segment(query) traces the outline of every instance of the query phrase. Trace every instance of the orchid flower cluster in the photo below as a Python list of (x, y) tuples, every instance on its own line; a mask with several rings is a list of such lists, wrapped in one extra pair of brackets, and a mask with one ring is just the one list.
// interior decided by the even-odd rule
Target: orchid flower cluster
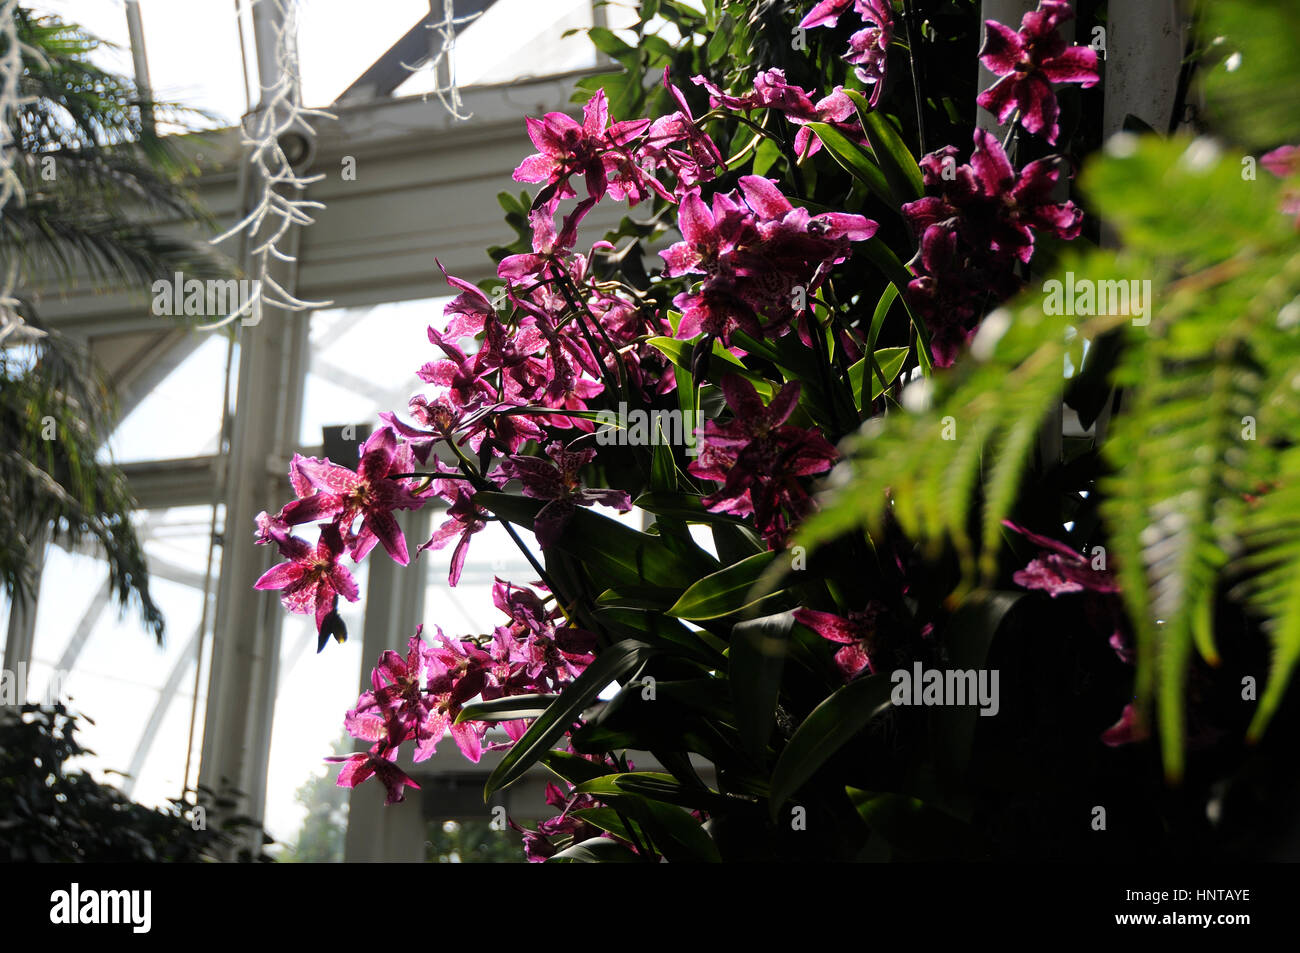
[(1058, 202), (1052, 197), (1061, 173), (1055, 159), (1036, 160), (1017, 173), (997, 139), (983, 129), (974, 132), (974, 149), (968, 164), (957, 165), (958, 149), (949, 145), (924, 157), (920, 164), (929, 195), (902, 208), (921, 245), (913, 268), (919, 275), (909, 283), (909, 303), (924, 319), (932, 335), (931, 345), (936, 366), (951, 367), (961, 347), (972, 337), (982, 316), (996, 304), (1012, 296), (1023, 283), (1016, 266), (1028, 264), (1033, 255), (1035, 234), (1039, 231), (1067, 240), (1078, 237), (1084, 214), (1070, 201)]
[(853, 65), (856, 77), (872, 89), (870, 104), (873, 108), (878, 104), (887, 76), (887, 55), (894, 31), (892, 4), (887, 0), (821, 0), (798, 25), (801, 30), (817, 27), (835, 27), (851, 5), (863, 24), (863, 28), (853, 33), (849, 41), (849, 49), (844, 58)]
[[(1017, 172), (997, 138), (977, 128), (969, 163), (957, 165), (959, 151), (952, 145), (934, 151), (920, 160), (927, 196), (902, 208), (921, 245), (912, 267), (917, 276), (909, 285), (910, 305), (921, 314), (932, 334), (932, 348), (936, 366), (951, 366), (961, 346), (973, 336), (981, 316), (998, 303), (1012, 296), (1024, 284), (1016, 269), (1031, 262), (1036, 231), (1070, 241), (1080, 235), (1083, 213), (1072, 202), (1055, 198), (1061, 173), (1059, 158), (1038, 159)], [(1059, 107), (1051, 84), (1073, 82), (1088, 87), (1098, 83), (1096, 50), (1064, 44), (1058, 25), (1074, 16), (1065, 0), (1041, 0), (1038, 9), (1025, 14), (1019, 32), (995, 21), (987, 21), (982, 63), (1000, 79), (978, 97), (979, 105), (993, 112), (1000, 122), (1017, 121), (1028, 133), (1041, 133), (1054, 145), (1059, 134)]]
[(759, 72), (755, 79), (753, 92), (738, 96), (726, 93), (703, 76), (694, 77), (693, 82), (709, 91), (711, 107), (736, 111), (773, 110), (784, 115), (791, 123), (800, 127), (794, 140), (794, 147), (798, 156), (808, 158), (821, 150), (821, 141), (810, 133), (808, 122), (825, 122), (859, 145), (867, 145), (861, 126), (855, 121), (850, 121), (855, 114), (854, 103), (841, 86), (837, 86), (827, 95), (814, 102), (810, 91), (788, 83), (784, 71), (778, 68)]
[[(614, 392), (647, 401), (676, 387), (671, 367), (644, 341), (655, 335), (717, 338), (728, 347), (737, 328), (761, 340), (787, 333), (798, 314), (791, 304), (794, 287), (814, 289), (830, 267), (846, 259), (850, 242), (871, 237), (875, 224), (862, 216), (796, 209), (770, 179), (743, 176), (738, 191), (714, 194), (711, 210), (699, 192), (721, 163), (720, 153), (665, 76), (680, 111), (655, 121), (609, 122), (606, 99), (599, 91), (587, 104), (581, 124), (560, 112), (527, 123), (538, 152), (522, 161), (514, 177), (542, 185), (532, 212), (533, 251), (504, 258), (497, 271), (504, 284), (504, 307), (468, 281), (446, 276), (459, 293), (445, 308), (446, 327), (427, 331), (438, 356), (417, 371), (438, 393), (411, 398), (408, 420), (381, 413), (385, 426), (364, 442), (356, 471), (331, 461), (294, 455), (289, 476), (297, 497), (275, 514), (261, 514), (257, 542), (276, 545), (285, 560), (262, 576), (255, 587), (281, 591), (285, 609), (313, 613), (322, 641), (339, 632), (338, 599), (358, 600), (358, 588), (342, 557), (360, 562), (379, 544), (399, 565), (409, 563), (409, 548), (393, 514), (442, 500), (447, 518), (417, 550), (439, 549), (456, 540), (448, 581), (459, 582), (472, 537), (494, 517), (475, 502), (476, 493), (518, 481), (524, 496), (545, 501), (533, 527), (543, 552), (559, 539), (577, 506), (603, 505), (625, 513), (632, 504), (625, 490), (583, 486), (582, 474), (598, 453), (580, 442), (592, 432), (588, 401)], [(495, 601), (511, 619), (486, 639), (439, 637), (435, 647), (415, 635), (404, 658), (387, 651), (373, 674), (373, 685), (346, 719), (349, 732), (374, 747), (347, 759), (339, 783), (350, 785), (377, 775), (396, 801), (413, 781), (392, 763), (401, 744), (413, 741), (416, 761), (428, 758), (447, 729), (468, 758), (479, 760), (486, 724), (455, 724), (460, 707), (470, 700), (558, 690), (590, 661), (595, 637), (569, 625), (545, 586), (523, 589), (499, 580)], [(780, 546), (812, 500), (797, 478), (828, 470), (837, 453), (817, 430), (786, 424), (800, 393), (793, 382), (765, 406), (752, 386), (737, 376), (723, 385), (734, 420), (706, 427), (706, 453), (691, 472), (722, 485), (705, 503), (717, 511), (753, 517), (772, 546)], [(682, 241), (663, 252), (665, 277), (703, 275), (698, 289), (677, 295), (681, 316), (676, 328), (642, 301), (635, 289), (594, 279), (593, 257), (613, 247), (601, 241), (586, 255), (573, 252), (579, 221), (606, 196), (635, 205), (654, 194), (678, 207)], [(578, 197), (569, 178), (582, 174), (586, 194), (556, 227), (558, 203)], [(320, 523), (316, 546), (293, 534), (295, 526)], [(452, 466), (433, 452), (441, 444), (457, 462)], [(506, 734), (518, 738), (519, 724), (506, 722)], [(481, 341), (471, 354), (463, 342)]]
[[(477, 763), (485, 747), (486, 723), (457, 720), (464, 705), (475, 699), (491, 700), (508, 696), (555, 692), (582, 672), (594, 657), (596, 635), (570, 626), (556, 606), (547, 604), (541, 593), (497, 579), (493, 592), (494, 604), (510, 619), (486, 637), (452, 639), (439, 630), (432, 644), (423, 639), (421, 626), (409, 641), (405, 657), (392, 650), (385, 651), (372, 673), (372, 689), (362, 694), (344, 722), (350, 736), (371, 743), (371, 750), (329, 760), (344, 762), (338, 784), (348, 787), (376, 775), (387, 789), (387, 804), (403, 800), (403, 788), (420, 786), (393, 763), (403, 743), (414, 742), (414, 762), (428, 760), (448, 731), (465, 758)], [(500, 723), (510, 743), (520, 739), (526, 726), (520, 719)]]
[[(411, 637), (404, 655), (386, 650), (344, 724), (369, 750), (341, 758), (340, 786), (378, 777), (392, 803), (417, 784), (395, 761), (409, 742), (417, 762), (430, 758), (447, 732), (469, 760), (521, 738), (525, 720), (499, 722), (505, 739), (489, 742), (486, 723), (460, 717), (470, 702), (560, 692), (594, 661), (601, 639), (580, 625), (536, 558), (486, 500), (515, 484), (522, 496), (542, 503), (531, 526), (543, 555), (561, 546), (580, 507), (602, 506), (626, 514), (633, 498), (622, 488), (590, 485), (603, 461), (594, 445), (596, 411), (618, 401), (645, 408), (683, 386), (682, 370), (653, 339), (689, 342), (692, 369), (721, 354), (735, 372), (715, 376), (723, 410), (705, 423), (701, 453), (685, 470), (700, 483), (704, 511), (749, 525), (770, 551), (780, 551), (815, 506), (809, 483), (836, 463), (835, 438), (801, 412), (807, 389), (796, 379), (762, 390), (740, 361), (758, 348), (830, 348), (844, 365), (871, 358), (862, 331), (816, 316), (817, 294), (879, 225), (861, 213), (812, 210), (770, 177), (740, 174), (726, 190), (713, 184), (729, 170), (704, 123), (758, 110), (776, 111), (795, 127), (794, 154), (804, 162), (824, 146), (808, 124), (827, 123), (864, 149), (869, 147), (852, 98), (838, 85), (824, 96), (788, 83), (782, 69), (760, 70), (750, 93), (730, 94), (702, 75), (692, 80), (708, 92), (712, 113), (697, 118), (665, 68), (663, 85), (677, 109), (656, 119), (611, 120), (605, 92), (594, 92), (578, 120), (557, 111), (525, 122), (536, 152), (521, 161), (513, 178), (540, 187), (527, 214), (532, 247), (499, 261), (495, 294), (443, 271), (456, 294), (427, 336), (434, 353), (417, 373), (433, 390), (411, 397), (406, 414), (382, 413), (383, 428), (365, 441), (355, 470), (324, 458), (294, 456), (288, 473), (296, 499), (258, 519), (257, 543), (276, 546), (285, 560), (257, 580), (258, 589), (279, 590), (286, 610), (314, 615), (321, 641), (344, 635), (337, 601), (360, 598), (344, 556), (357, 563), (379, 546), (402, 566), (411, 555), (395, 514), (438, 502), (445, 518), (415, 554), (453, 545), (448, 582), (459, 583), (473, 536), (498, 520), (533, 563), (540, 581), (524, 586), (497, 579), (494, 604), (507, 618), (488, 635)], [(1062, 173), (1055, 161), (1038, 160), (1017, 171), (996, 139), (980, 130), (968, 163), (957, 165), (958, 149), (947, 145), (919, 161), (928, 195), (902, 207), (903, 218), (919, 240), (907, 301), (931, 329), (934, 364), (949, 366), (987, 308), (1016, 292), (1040, 231), (1068, 240), (1079, 234), (1082, 212), (1054, 195)], [(1054, 142), (1058, 112), (1050, 82), (1096, 83), (1096, 53), (1066, 46), (1055, 32), (1069, 5), (1045, 0), (1017, 31), (989, 22), (984, 62), (1003, 78), (980, 101)], [(674, 212), (681, 240), (659, 252), (665, 264), (649, 290), (608, 275), (602, 260), (627, 253), (605, 240), (578, 251), (578, 228), (593, 207), (609, 200)], [(863, 22), (846, 55), (875, 107), (884, 89), (894, 25), (891, 5), (881, 0), (825, 0), (803, 19), (803, 28), (834, 26), (851, 5)], [(846, 682), (870, 671), (882, 606), (875, 601), (845, 616), (803, 607), (795, 619), (836, 646), (835, 667)], [(580, 822), (571, 812), (597, 802), (554, 789), (548, 798), (562, 815), (526, 836), (530, 860), (551, 856), (550, 835), (572, 836)], [(1025, 583), (1042, 586), (1049, 572), (1074, 580), (1067, 567), (1044, 568)], [(315, 545), (294, 534), (297, 526), (319, 524)], [(655, 293), (658, 282), (675, 291), (670, 312)]]

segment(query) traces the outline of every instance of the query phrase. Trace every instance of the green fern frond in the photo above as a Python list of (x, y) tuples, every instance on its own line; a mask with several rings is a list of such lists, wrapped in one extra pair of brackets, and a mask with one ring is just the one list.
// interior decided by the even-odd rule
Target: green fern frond
[[(1146, 312), (1076, 320), (1075, 331), (1086, 341), (1116, 329), (1117, 354), (1107, 380), (1124, 398), (1099, 449), (1110, 472), (1098, 483), (1099, 507), (1138, 644), (1137, 689), (1144, 711), (1157, 711), (1166, 773), (1176, 779), (1183, 770), (1183, 709), (1186, 672), (1195, 652), (1217, 665), (1217, 642), (1234, 634), (1213, 632), (1214, 607), (1226, 580), (1238, 579), (1237, 594), (1262, 615), (1275, 647), (1273, 667), (1250, 733), (1257, 738), (1280, 702), (1300, 656), (1300, 449), (1290, 444), (1300, 427), (1300, 250), (1292, 223), (1279, 210), (1279, 184), (1241, 175), (1247, 163), (1204, 140), (1161, 141), (1152, 136), (1092, 165), (1083, 180), (1123, 239), (1121, 253), (1096, 252), (1063, 262), (1058, 273), (1082, 281), (1150, 282)], [(962, 590), (997, 573), (1002, 522), (1015, 511), (1040, 424), (1060, 405), (1068, 319), (1043, 314), (1044, 294), (1036, 288), (987, 318), (969, 353), (954, 370), (934, 377), (934, 397), (927, 409), (869, 421), (843, 448), (846, 459), (799, 540), (809, 546), (857, 529), (877, 530), (889, 509), (907, 534), (927, 544), (932, 555), (945, 540), (954, 547), (965, 576)], [(978, 550), (969, 537), (972, 521), (981, 528)]]
[[(1059, 400), (1066, 381), (1062, 370), (1068, 345), (1064, 319), (1043, 314), (1041, 293), (1027, 294), (990, 317), (975, 340), (974, 353), (951, 370), (911, 385), (921, 392), (934, 387), (927, 409), (872, 419), (842, 447), (845, 457), (820, 508), (802, 527), (800, 542), (812, 546), (854, 529), (879, 530), (887, 508), (910, 537), (930, 543), (932, 554), (944, 540), (954, 544), (973, 583), (977, 565), (968, 527), (973, 515), (979, 515), (981, 554), (978, 562), (987, 580), (994, 567), (986, 551), (1000, 539), (1000, 524), (1010, 513), (1040, 423)], [(1119, 266), (1111, 253), (1098, 252), (1071, 260), (1070, 268), (1081, 276), (1112, 275)], [(1092, 339), (1127, 319), (1122, 316), (1098, 316), (1076, 322), (1079, 332)], [(979, 496), (985, 501), (977, 514)]]

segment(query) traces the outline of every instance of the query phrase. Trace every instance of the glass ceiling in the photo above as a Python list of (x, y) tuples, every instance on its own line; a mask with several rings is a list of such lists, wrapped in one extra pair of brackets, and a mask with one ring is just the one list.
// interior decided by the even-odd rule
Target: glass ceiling
[[(248, 109), (234, 0), (139, 0), (151, 80), (157, 98), (209, 112), (208, 126), (233, 126)], [(498, 0), (490, 10), (463, 29), (457, 44), (456, 69), (460, 85), (497, 83), (559, 73), (596, 64), (594, 50), (582, 35), (563, 37), (564, 31), (593, 25), (591, 0)], [(328, 106), (430, 10), (429, 0), (388, 0), (359, 9), (355, 0), (300, 0), (298, 41), (304, 102), (310, 106)], [(124, 0), (29, 0), (36, 12), (54, 14), (79, 23), (118, 48), (101, 51), (99, 65), (133, 75)], [(433, 89), (433, 75), (426, 69), (417, 71), (398, 89), (398, 95), (420, 94)], [(247, 0), (243, 0), (245, 44), (253, 77), (256, 72)]]
[(110, 458), (118, 464), (151, 460), (180, 458), (218, 453), (222, 419), (222, 399), (229, 339), (219, 333), (195, 332), (199, 342), (197, 347), (186, 357), (123, 418), (98, 456), (102, 461)]
[[(592, 0), (497, 0), (496, 4), (469, 25), (458, 39), (455, 52), (455, 70), (458, 84), (463, 86), (502, 83), (524, 78), (552, 75), (594, 66), (596, 62), (595, 50), (583, 34), (563, 36), (566, 31), (593, 26)], [(415, 73), (396, 90), (396, 96), (428, 92), (434, 88), (433, 73), (426, 68)]]
[(394, 411), (404, 415), (409, 397), (426, 387), (414, 373), (424, 362), (439, 356), (427, 338), (427, 328), (431, 323), (441, 325), (443, 308), (450, 297), (386, 303), (371, 307), (322, 310), (312, 314), (310, 337), (311, 359), (306, 385), (299, 441), (302, 446), (320, 445), (324, 426), (368, 423), (378, 426), (378, 411)]

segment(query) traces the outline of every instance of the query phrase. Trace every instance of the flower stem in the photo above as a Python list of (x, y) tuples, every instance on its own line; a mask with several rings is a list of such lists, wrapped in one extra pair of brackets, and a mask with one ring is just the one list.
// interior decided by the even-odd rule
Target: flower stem
[(1016, 132), (1018, 123), (1020, 116), (1020, 110), (1016, 109), (1010, 118), (1007, 133), (1002, 143), (1002, 147), (1004, 154), (1007, 150)]
[(773, 141), (781, 150), (788, 164), (794, 182), (796, 194), (806, 198), (806, 194), (802, 171), (798, 165), (798, 157), (789, 143), (773, 133), (764, 126), (757, 123), (747, 117), (736, 114), (732, 114), (727, 117), (740, 122), (753, 130), (757, 133)]
[(553, 594), (557, 591), (545, 570), (538, 562), (536, 558), (523, 542), (510, 522), (504, 518), (497, 516), (497, 520), (504, 529), (521, 552), (526, 558), (540, 579)]
[(617, 375), (618, 391), (624, 398), (629, 398), (623, 364), (619, 351), (610, 340), (604, 327), (592, 313), (585, 301), (578, 303), (576, 296), (576, 289), (567, 274), (559, 281), (558, 286), (578, 321), (579, 326), (593, 349), (593, 355), (599, 360), (602, 370), (603, 376), (609, 372), (605, 361), (601, 359), (590, 332), (582, 318), (582, 313), (585, 313), (600, 336), (607, 350), (614, 359), (614, 370)]
[(904, 0), (904, 25), (907, 38), (909, 59), (916, 113), (918, 141), (921, 155), (928, 154), (921, 90), (921, 79), (919, 75), (918, 56), (913, 27), (915, 14), (911, 0)]

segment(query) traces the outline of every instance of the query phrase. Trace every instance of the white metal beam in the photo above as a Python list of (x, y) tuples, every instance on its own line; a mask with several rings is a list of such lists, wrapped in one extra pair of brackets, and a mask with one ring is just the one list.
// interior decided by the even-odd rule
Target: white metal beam
[[(433, 258), (437, 257), (453, 273), (476, 282), (493, 276), (496, 268), (484, 249), (513, 239), (496, 199), (498, 192), (523, 190), (510, 175), (532, 148), (522, 118), (552, 111), (578, 112), (569, 100), (574, 80), (591, 71), (580, 71), (551, 78), (461, 90), (465, 109), (474, 115), (467, 123), (451, 119), (435, 100), (415, 96), (337, 108), (338, 122), (318, 121), (316, 154), (308, 174), (325, 173), (327, 178), (311, 188), (309, 196), (327, 204), (303, 235), (298, 287), (302, 297), (351, 307), (450, 294)], [(107, 289), (56, 283), (32, 291), (43, 319), (55, 326), (93, 338), (109, 334), (175, 331), (176, 320), (151, 314), (149, 288)], [(192, 148), (205, 173), (196, 187), (222, 229), (239, 219), (238, 194), (239, 135), (235, 129), (209, 134)], [(579, 240), (589, 242), (614, 226), (626, 210), (608, 203), (591, 211)], [(355, 160), (356, 179), (344, 178), (344, 158)], [(175, 229), (176, 234), (199, 235), (195, 229)]]
[[(277, 509), (282, 472), (271, 465), (287, 456), (297, 434), (307, 362), (308, 314), (283, 310), (267, 304), (260, 324), (239, 326), (238, 412), (234, 419), (226, 473), (224, 542), (221, 571), (215, 603), (212, 656), (200, 767), (199, 786), (236, 795), (236, 811), (260, 821), (263, 816), (277, 681), (282, 610), (277, 599), (261, 598), (252, 588), (257, 578), (278, 558), (272, 547), (253, 547), (251, 539), (256, 514)], [(278, 66), (275, 43), (280, 5), (260, 2), (253, 10), (262, 88), (272, 87)], [(273, 276), (291, 294), (295, 293), (293, 275), (286, 267)]]

